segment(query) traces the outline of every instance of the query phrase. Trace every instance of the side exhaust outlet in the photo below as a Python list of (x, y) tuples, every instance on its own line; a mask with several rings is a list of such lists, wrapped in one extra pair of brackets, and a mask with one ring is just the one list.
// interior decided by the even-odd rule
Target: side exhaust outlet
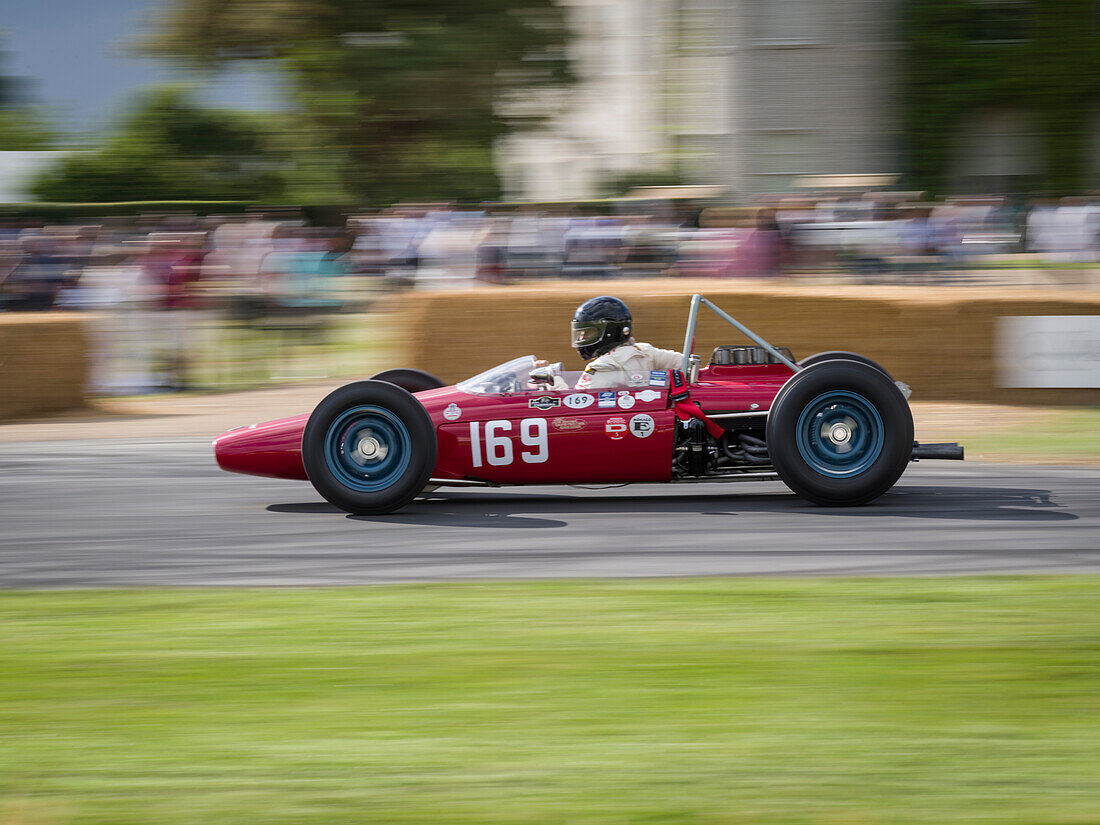
[(914, 442), (911, 460), (929, 459), (948, 460), (964, 460), (964, 447), (956, 443), (948, 443), (922, 444)]

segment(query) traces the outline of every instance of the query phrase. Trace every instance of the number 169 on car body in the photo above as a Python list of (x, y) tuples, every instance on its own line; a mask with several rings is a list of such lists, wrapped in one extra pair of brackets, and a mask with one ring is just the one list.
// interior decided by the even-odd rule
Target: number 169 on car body
[[(491, 466), (505, 466), (513, 463), (515, 453), (512, 434), (513, 421), (498, 419), (484, 422), (484, 439), (482, 439), (482, 422), (474, 421), (469, 424), (472, 466), (478, 468), (483, 467), (483, 461)], [(545, 463), (549, 458), (549, 444), (547, 422), (545, 418), (525, 418), (520, 421), (518, 430), (519, 444), (519, 455), (522, 461), (529, 464)]]

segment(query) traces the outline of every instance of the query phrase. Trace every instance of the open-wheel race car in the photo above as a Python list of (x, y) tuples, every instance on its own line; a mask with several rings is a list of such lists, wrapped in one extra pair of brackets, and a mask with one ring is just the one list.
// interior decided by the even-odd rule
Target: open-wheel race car
[[(531, 377), (540, 375), (534, 355), (516, 358), (450, 387), (418, 370), (396, 369), (335, 389), (308, 414), (231, 430), (213, 441), (217, 463), (226, 471), (308, 481), (333, 505), (354, 514), (388, 514), (438, 486), (732, 482), (781, 479), (792, 491), (818, 505), (859, 505), (872, 501), (893, 487), (910, 461), (927, 458), (963, 459), (963, 448), (955, 444), (916, 444), (907, 388), (869, 358), (845, 351), (823, 352), (796, 362), (787, 348), (773, 346), (699, 294), (691, 299), (681, 368), (628, 375), (621, 386), (596, 389), (550, 389)], [(706, 368), (692, 351), (699, 308), (708, 307), (752, 340), (755, 346), (717, 346)], [(562, 372), (556, 385), (575, 386), (581, 373)]]

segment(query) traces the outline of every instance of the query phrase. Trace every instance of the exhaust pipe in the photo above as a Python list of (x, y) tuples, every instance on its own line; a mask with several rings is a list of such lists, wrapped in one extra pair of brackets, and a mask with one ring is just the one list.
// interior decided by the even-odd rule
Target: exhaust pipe
[(929, 459), (950, 460), (964, 460), (964, 447), (956, 443), (921, 444), (914, 441), (911, 460)]

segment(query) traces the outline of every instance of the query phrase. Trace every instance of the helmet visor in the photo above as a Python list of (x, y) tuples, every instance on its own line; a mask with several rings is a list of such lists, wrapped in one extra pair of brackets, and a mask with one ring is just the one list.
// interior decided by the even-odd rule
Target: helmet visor
[(591, 345), (601, 340), (605, 327), (605, 322), (584, 322), (572, 321), (572, 343), (573, 347), (579, 347)]

